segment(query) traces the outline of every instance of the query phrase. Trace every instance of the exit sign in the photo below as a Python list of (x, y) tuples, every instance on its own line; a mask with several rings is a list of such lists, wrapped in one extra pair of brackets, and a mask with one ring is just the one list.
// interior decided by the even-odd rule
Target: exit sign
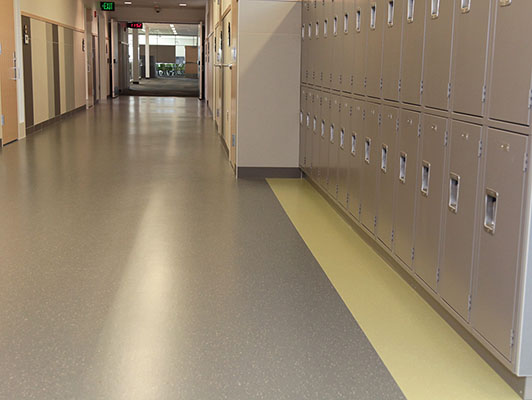
[(115, 11), (115, 2), (102, 2), (104, 1), (100, 2), (100, 7), (102, 11)]
[(129, 22), (127, 25), (128, 28), (135, 29), (142, 29), (143, 27), (143, 23), (135, 22)]

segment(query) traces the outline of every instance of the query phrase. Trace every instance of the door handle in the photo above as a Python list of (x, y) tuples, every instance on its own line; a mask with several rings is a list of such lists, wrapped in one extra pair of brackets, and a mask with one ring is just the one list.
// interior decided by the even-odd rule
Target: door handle
[(11, 68), (14, 72), (14, 76), (11, 78), (9, 79), (16, 81), (18, 79), (17, 74), (17, 67), (11, 67)]

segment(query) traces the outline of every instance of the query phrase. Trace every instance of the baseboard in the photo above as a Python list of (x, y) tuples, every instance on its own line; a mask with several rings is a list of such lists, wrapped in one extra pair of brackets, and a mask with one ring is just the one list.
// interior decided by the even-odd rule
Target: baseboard
[(54, 117), (50, 119), (29, 127), (26, 127), (26, 135), (28, 135), (42, 130), (42, 129), (59, 121), (69, 117), (74, 114), (78, 112), (86, 109), (86, 105), (82, 105), (82, 106)]
[(237, 175), (239, 179), (254, 179), (277, 178), (301, 178), (302, 174), (299, 168), (285, 167), (237, 167)]

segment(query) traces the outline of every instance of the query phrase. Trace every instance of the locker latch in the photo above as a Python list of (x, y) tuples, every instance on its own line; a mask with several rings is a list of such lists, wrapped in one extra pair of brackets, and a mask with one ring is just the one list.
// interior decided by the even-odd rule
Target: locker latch
[(487, 93), (487, 89), (486, 85), (483, 86), (482, 99), (482, 103), (485, 103), (486, 101)]
[(451, 88), (452, 86), (450, 82), (448, 84), (448, 90), (447, 97), (450, 98), (451, 94)]
[(473, 296), (469, 295), (468, 300), (468, 311), (471, 311), (472, 307), (472, 297)]
[(423, 80), (421, 80), (420, 83), (420, 94), (424, 93), (423, 92), (424, 87), (423, 82)]
[(438, 283), (440, 280), (440, 270), (439, 267), (436, 273), (436, 282)]

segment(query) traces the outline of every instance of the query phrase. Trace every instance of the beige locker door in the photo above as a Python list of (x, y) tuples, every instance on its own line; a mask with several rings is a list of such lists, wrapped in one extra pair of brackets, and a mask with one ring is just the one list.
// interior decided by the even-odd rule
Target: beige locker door
[(230, 153), (230, 160), (233, 167), (236, 171), (237, 145), (238, 141), (237, 138), (237, 96), (238, 92), (237, 88), (238, 68), (237, 58), (238, 30), (238, 12), (239, 8), (237, 0), (231, 0), (232, 4), (230, 22), (231, 20), (231, 42), (228, 51), (228, 62), (232, 67), (230, 68), (231, 82), (231, 127), (232, 143)]
[(414, 269), (417, 275), (427, 283), (431, 288), (436, 289), (437, 274), (439, 266), (441, 235), (441, 222), (443, 195), (443, 179), (446, 147), (447, 119), (429, 115), (424, 115), (422, 124), (421, 147), (420, 157), (418, 163), (418, 179), (416, 195), (417, 199), (415, 230), (415, 240)]
[(383, 45), (382, 80), (383, 80), (382, 95), (384, 99), (398, 101), (399, 97), (399, 91), (401, 71), (401, 52), (403, 33), (403, 20), (402, 16), (404, 12), (405, 0), (390, 0), (385, 3), (387, 3), (385, 19)]
[(397, 181), (396, 174), (396, 143), (398, 134), (399, 116), (399, 110), (393, 107), (383, 106), (382, 111), (382, 122), (380, 140), (380, 156), (378, 192), (378, 196), (379, 200), (377, 213), (378, 217), (377, 226), (377, 236), (386, 247), (392, 250), (393, 238), (395, 191), (395, 186)]
[(328, 93), (323, 93), (321, 101), (321, 121), (320, 134), (319, 157), (319, 184), (327, 191), (329, 167), (329, 148), (330, 132), (331, 118), (330, 120), (332, 104), (331, 97)]
[(323, 98), (320, 92), (314, 90), (312, 97), (314, 114), (316, 118), (316, 121), (313, 120), (313, 131), (312, 154), (312, 176), (315, 181), (319, 183), (320, 171), (320, 159), (321, 135), (322, 129), (325, 130), (325, 121), (323, 120), (322, 111)]
[(491, 82), (488, 89), (489, 97), (489, 118), (525, 125), (530, 125), (530, 109), (532, 102), (532, 53), (529, 48), (532, 35), (532, 24), (530, 20), (532, 13), (532, 1), (522, 0), (497, 0), (495, 10), (496, 16), (494, 37)]
[(403, 21), (403, 29), (404, 33), (402, 45), (401, 87), (401, 100), (404, 102), (419, 105), (421, 100), (421, 86), (423, 66), (423, 56), (425, 23), (425, 0), (405, 0), (406, 4), (404, 8)]
[(374, 232), (376, 223), (377, 199), (376, 187), (377, 185), (377, 167), (380, 162), (379, 143), (380, 105), (372, 103), (366, 102), (365, 107), (365, 118), (364, 131), (362, 139), (362, 147), (363, 157), (361, 179), (361, 191), (360, 202), (361, 206), (360, 221), (369, 231)]
[(309, 49), (310, 39), (307, 35), (307, 26), (309, 22), (310, 14), (310, 0), (304, 0), (302, 3), (302, 14), (301, 37), (301, 82), (308, 83), (309, 57)]
[(456, 6), (454, 23), (453, 58), (452, 104), (453, 111), (461, 113), (480, 116), (484, 115), (484, 97), (487, 74), (487, 56), (489, 36), (490, 12), (493, 1), (473, 1), (473, 6), (469, 5), (462, 9), (460, 0), (455, 2)]
[(215, 118), (217, 129), (218, 134), (221, 135), (223, 134), (222, 130), (223, 112), (223, 101), (222, 103), (223, 95), (223, 69), (222, 65), (223, 61), (223, 57), (222, 30), (220, 24), (215, 31)]
[(307, 89), (307, 111), (309, 115), (310, 119), (310, 126), (307, 130), (306, 149), (306, 157), (307, 169), (306, 171), (311, 177), (313, 173), (313, 166), (314, 162), (313, 155), (313, 145), (314, 137), (316, 133), (317, 125), (317, 117), (315, 108), (314, 103), (314, 97), (312, 89)]
[(364, 103), (359, 100), (353, 100), (353, 109), (350, 121), (351, 125), (350, 140), (350, 156), (349, 165), (348, 188), (348, 194), (349, 198), (348, 207), (349, 212), (358, 220), (360, 217), (360, 202), (361, 180), (361, 174), (363, 158), (364, 126)]
[(524, 166), (528, 137), (494, 129), (488, 129), (488, 137), (486, 146), (485, 171), (484, 183), (481, 187), (481, 219), (477, 227), (479, 238), (479, 259), (476, 286), (472, 302), (471, 321), (475, 329), (505, 357), (511, 361), (512, 348), (511, 341), (515, 314), (518, 272), (520, 267), (521, 234), (523, 221), (523, 204), (525, 177)]
[(324, 1), (324, 16), (322, 22), (320, 58), (322, 67), (322, 72), (320, 75), (321, 86), (327, 89), (331, 89), (333, 80), (333, 60), (334, 38), (333, 30), (334, 6), (337, 0)]
[(453, 120), (449, 137), (450, 161), (444, 176), (444, 183), (447, 187), (446, 192), (447, 197), (444, 206), (445, 226), (440, 274), (440, 280), (438, 284), (438, 293), (451, 307), (467, 321), (469, 321), (469, 298), (471, 291), (472, 270), (474, 262), (475, 239), (476, 233), (476, 221), (480, 165), (480, 153), (483, 127)]
[(333, 11), (332, 37), (333, 45), (332, 68), (332, 77), (331, 88), (337, 91), (341, 91), (343, 82), (343, 43), (345, 36), (343, 30), (344, 0), (334, 0), (333, 3), (334, 8)]
[(328, 170), (327, 189), (329, 193), (333, 198), (337, 198), (338, 188), (338, 168), (339, 146), (339, 141), (341, 126), (341, 98), (338, 96), (331, 96), (330, 122), (329, 125), (329, 140), (328, 147), (329, 151), (328, 158)]
[(366, 57), (367, 35), (369, 24), (369, 3), (365, 0), (355, 0), (355, 4), (354, 27), (355, 31), (354, 44), (354, 56), (353, 86), (353, 93), (362, 95), (365, 94), (366, 80)]
[(367, 45), (367, 65), (366, 94), (371, 97), (380, 98), (381, 96), (382, 80), (381, 82), (383, 44), (384, 22), (386, 0), (374, 0), (369, 2), (368, 15), (369, 23)]
[(301, 102), (300, 111), (300, 115), (299, 119), (300, 125), (300, 133), (299, 138), (300, 142), (299, 151), (299, 164), (301, 168), (305, 169), (306, 165), (306, 145), (307, 131), (310, 126), (310, 113), (308, 112), (307, 101), (307, 93), (306, 88), (302, 87), (300, 95), (300, 104)]
[(354, 72), (353, 68), (355, 61), (355, 31), (354, 26), (355, 4), (355, 0), (344, 0), (344, 12), (342, 25), (344, 38), (343, 39), (343, 55), (341, 60), (342, 64), (342, 83), (341, 90), (348, 93), (351, 93), (353, 89)]
[(396, 176), (398, 180), (395, 201), (394, 246), (394, 254), (403, 261), (411, 269), (412, 263), (414, 228), (416, 193), (416, 186), (418, 170), (417, 165), (419, 141), (420, 121), (420, 114), (416, 112), (402, 110), (400, 114), (400, 121), (397, 151), (397, 165)]
[[(322, 9), (318, 7), (318, 0), (311, 0), (310, 18), (307, 27), (307, 36), (309, 39), (309, 83), (315, 85), (319, 76), (318, 65), (319, 58), (318, 55), (319, 50), (318, 45), (318, 37), (316, 33), (319, 29), (319, 23), (320, 17), (317, 12)], [(321, 0), (320, 3), (321, 6)]]
[(450, 70), (451, 66), (452, 41), (454, 10), (454, 6), (453, 1), (429, 0), (428, 5), (426, 24), (423, 78), (423, 101), (425, 106), (438, 109), (445, 110), (449, 109), (449, 101), (451, 90)]
[(348, 203), (348, 183), (350, 154), (350, 140), (352, 109), (352, 100), (347, 98), (341, 98), (341, 105), (342, 109), (341, 113), (339, 146), (338, 169), (338, 201), (343, 207), (347, 209)]

